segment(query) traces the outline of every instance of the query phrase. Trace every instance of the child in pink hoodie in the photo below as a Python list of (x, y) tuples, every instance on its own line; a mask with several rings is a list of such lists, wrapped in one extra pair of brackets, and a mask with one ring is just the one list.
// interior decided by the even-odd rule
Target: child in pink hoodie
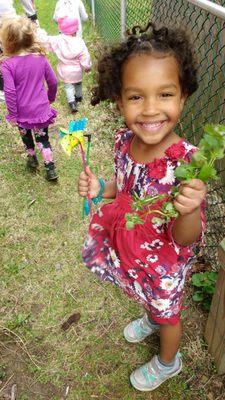
[(44, 45), (47, 50), (55, 53), (58, 59), (57, 71), (59, 79), (63, 81), (68, 103), (72, 113), (77, 112), (77, 102), (82, 101), (82, 71), (89, 72), (91, 68), (91, 59), (87, 48), (83, 39), (75, 35), (78, 29), (78, 20), (74, 18), (65, 17), (58, 19), (58, 26), (61, 34), (54, 36), (47, 36), (46, 32), (41, 28), (38, 33), (39, 39)]

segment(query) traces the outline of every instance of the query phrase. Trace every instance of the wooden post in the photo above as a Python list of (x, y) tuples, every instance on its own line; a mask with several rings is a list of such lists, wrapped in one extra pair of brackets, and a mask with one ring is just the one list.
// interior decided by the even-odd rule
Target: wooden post
[(225, 373), (225, 237), (220, 244), (218, 252), (219, 260), (221, 264), (221, 268), (219, 272), (217, 281), (216, 285), (216, 289), (213, 297), (211, 306), (207, 322), (205, 333), (205, 338), (208, 344), (210, 353), (214, 356), (219, 375)]

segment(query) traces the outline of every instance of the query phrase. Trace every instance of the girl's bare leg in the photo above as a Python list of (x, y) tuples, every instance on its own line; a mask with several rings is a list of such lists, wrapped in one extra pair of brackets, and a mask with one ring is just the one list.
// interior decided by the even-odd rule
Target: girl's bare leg
[(176, 354), (179, 348), (182, 334), (182, 325), (180, 321), (175, 325), (160, 325), (160, 351), (159, 355), (161, 360), (166, 363), (169, 363), (173, 361)]

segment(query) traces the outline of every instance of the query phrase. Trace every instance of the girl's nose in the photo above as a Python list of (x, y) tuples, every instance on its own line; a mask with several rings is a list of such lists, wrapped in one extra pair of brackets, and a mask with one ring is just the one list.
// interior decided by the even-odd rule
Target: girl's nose
[(145, 115), (155, 115), (159, 113), (158, 106), (157, 107), (157, 102), (156, 100), (151, 98), (152, 99), (146, 99), (143, 104), (143, 108), (142, 113)]

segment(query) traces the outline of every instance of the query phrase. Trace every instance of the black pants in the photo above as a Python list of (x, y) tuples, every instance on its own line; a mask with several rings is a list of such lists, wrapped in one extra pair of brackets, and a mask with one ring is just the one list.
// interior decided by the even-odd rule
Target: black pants
[[(31, 129), (26, 129), (19, 127), (19, 129), (20, 135), (24, 145), (26, 151), (28, 155), (34, 155), (35, 153), (35, 144), (34, 139), (35, 137), (35, 139), (37, 146), (39, 149), (41, 153), (45, 164), (50, 164), (48, 163), (53, 162), (53, 154), (51, 146), (49, 139), (48, 131), (48, 127), (33, 130), (33, 133)], [(33, 136), (34, 133), (34, 137)]]
[(0, 89), (2, 92), (3, 88), (3, 79), (0, 73)]
[[(3, 88), (3, 78), (1, 74), (1, 71), (0, 74), (0, 89), (2, 92)], [(2, 50), (0, 46), (0, 56), (2, 54)]]

